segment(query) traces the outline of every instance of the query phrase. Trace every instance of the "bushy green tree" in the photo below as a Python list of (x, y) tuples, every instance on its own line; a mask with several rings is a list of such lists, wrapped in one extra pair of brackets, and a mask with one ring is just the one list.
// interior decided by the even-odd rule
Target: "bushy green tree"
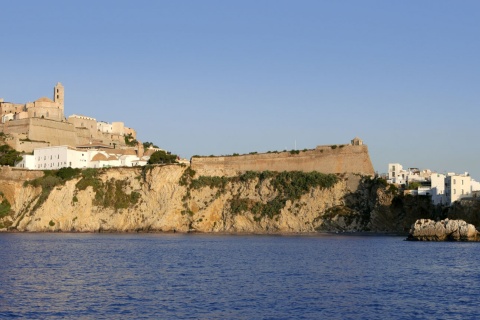
[(14, 166), (16, 162), (17, 162), (23, 159), (20, 155), (20, 153), (10, 147), (11, 146), (5, 145), (1, 145), (0, 148), (0, 165), (3, 165)]
[(148, 162), (150, 164), (164, 164), (175, 163), (177, 159), (177, 155), (171, 154), (168, 153), (162, 150), (154, 152), (151, 156)]
[(150, 142), (146, 141), (148, 142), (143, 142), (143, 145), (144, 149), (148, 149), (149, 147), (158, 148), (160, 148), (152, 142)]

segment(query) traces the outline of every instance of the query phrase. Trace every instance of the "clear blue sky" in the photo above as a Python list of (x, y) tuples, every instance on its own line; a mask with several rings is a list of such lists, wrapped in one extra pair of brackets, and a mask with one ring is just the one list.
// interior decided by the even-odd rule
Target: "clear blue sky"
[(375, 170), (385, 173), (388, 162), (400, 162), (406, 167), (428, 168), (439, 171), (471, 172), (473, 177), (480, 181), (479, 121), (480, 107), (480, 1), (356, 1), (284, 1), (280, 0), (202, 1), (4, 1), (1, 5), (0, 96), (7, 101), (23, 103), (44, 96), (52, 97), (55, 82), (62, 82), (66, 91), (66, 115), (83, 114), (104, 121), (121, 121), (137, 130), (139, 141), (154, 141), (161, 147), (183, 156), (258, 152), (289, 149), (313, 148), (317, 145), (347, 143), (355, 136), (361, 137), (369, 147)]

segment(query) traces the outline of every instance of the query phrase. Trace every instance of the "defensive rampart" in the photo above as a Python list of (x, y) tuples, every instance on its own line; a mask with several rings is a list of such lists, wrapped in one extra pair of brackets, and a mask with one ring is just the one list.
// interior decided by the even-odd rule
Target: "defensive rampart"
[(103, 133), (99, 131), (94, 131), (94, 134), (88, 129), (84, 127), (75, 127), (72, 123), (63, 121), (56, 121), (48, 119), (36, 118), (27, 118), (23, 119), (10, 121), (0, 125), (0, 131), (10, 136), (7, 142), (10, 146), (16, 150), (24, 152), (31, 152), (36, 148), (59, 145), (65, 145), (74, 146), (86, 144), (93, 140), (97, 140), (104, 144), (108, 144), (125, 145), (125, 141), (122, 135), (110, 133)]
[(322, 146), (312, 150), (289, 152), (267, 153), (232, 156), (208, 157), (193, 157), (191, 160), (191, 168), (203, 175), (232, 175), (239, 171), (296, 171), (300, 171), (307, 172), (316, 171), (324, 173), (355, 173), (365, 175), (374, 175), (374, 170), (369, 155), (367, 145), (342, 145), (340, 146)]
[(30, 124), (28, 135), (28, 139), (36, 141), (46, 141), (53, 145), (69, 145), (74, 146), (78, 144), (78, 141), (74, 127), (70, 123), (66, 122), (60, 122), (52, 120), (43, 119), (35, 118), (29, 118)]

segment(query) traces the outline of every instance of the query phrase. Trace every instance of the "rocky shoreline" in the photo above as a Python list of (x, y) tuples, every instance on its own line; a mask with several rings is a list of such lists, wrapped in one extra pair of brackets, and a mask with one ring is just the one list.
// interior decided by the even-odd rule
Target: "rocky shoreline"
[(407, 240), (414, 241), (467, 241), (476, 242), (480, 241), (480, 234), (476, 229), (474, 225), (468, 223), (463, 220), (450, 220), (448, 219), (437, 221), (429, 219), (419, 219), (411, 227)]
[[(175, 165), (145, 167), (46, 171), (29, 171), (0, 167), (0, 232), (134, 233), (172, 233), (281, 234), (317, 234), (326, 233), (342, 235), (397, 235), (406, 237), (412, 224), (422, 218), (431, 218), (433, 223), (441, 219), (463, 219), (480, 228), (480, 201), (459, 204), (451, 209), (434, 208), (429, 197), (414, 197), (401, 194), (399, 190), (382, 179), (355, 175), (327, 175), (316, 172), (240, 172), (235, 175), (225, 175), (224, 171), (212, 172), (193, 171), (189, 166)], [(443, 234), (445, 226), (427, 232), (417, 225), (410, 239), (437, 241), (456, 237)], [(459, 233), (458, 241), (471, 241), (477, 237), (475, 226), (466, 228), (467, 234)]]

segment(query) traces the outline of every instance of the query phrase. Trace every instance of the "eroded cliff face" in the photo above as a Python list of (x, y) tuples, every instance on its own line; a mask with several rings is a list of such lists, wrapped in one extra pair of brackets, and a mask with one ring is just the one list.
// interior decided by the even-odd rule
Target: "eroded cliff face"
[[(142, 168), (115, 168), (98, 171), (94, 177), (79, 176), (55, 185), (46, 191), (36, 184), (25, 184), (24, 179), (5, 179), (0, 176), (0, 191), (3, 199), (7, 199), (11, 206), (11, 211), (0, 218), (0, 230), (36, 231), (67, 231), (87, 232), (110, 231), (175, 231), (269, 233), (282, 232), (287, 233), (325, 231), (405, 231), (417, 217), (408, 218), (407, 214), (393, 205), (395, 196), (394, 190), (372, 178), (353, 175), (336, 176), (335, 181), (326, 187), (321, 185), (306, 189), (300, 193), (288, 189), (297, 182), (288, 180), (281, 189), (271, 176), (264, 176), (256, 174), (221, 177), (201, 180), (201, 172), (194, 173), (189, 167), (171, 165)], [(309, 177), (302, 177), (308, 182)], [(285, 196), (287, 190), (290, 196)]]

